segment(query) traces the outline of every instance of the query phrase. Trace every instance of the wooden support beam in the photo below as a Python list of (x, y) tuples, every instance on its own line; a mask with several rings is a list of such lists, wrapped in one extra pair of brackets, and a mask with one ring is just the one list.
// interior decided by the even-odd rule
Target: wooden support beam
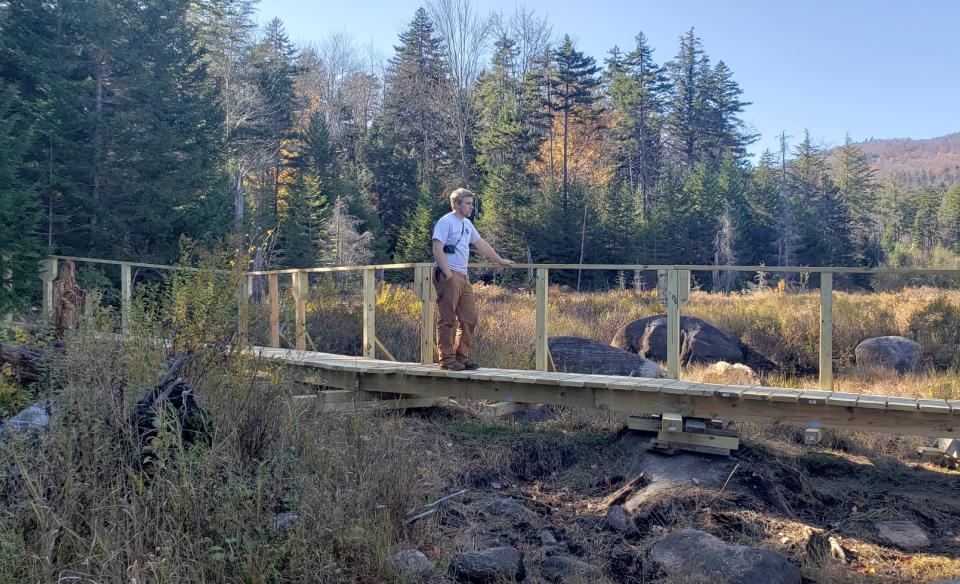
[(376, 333), (375, 328), (376, 296), (375, 271), (371, 269), (367, 269), (363, 271), (362, 325), (363, 329), (362, 338), (363, 356), (369, 358), (376, 358)]
[(120, 269), (121, 291), (121, 331), (123, 335), (130, 335), (130, 316), (132, 305), (132, 266), (128, 263), (120, 263)]
[(396, 362), (397, 360), (384, 344), (379, 338), (375, 336), (374, 340), (378, 350), (382, 352), (386, 358), (390, 361)]
[(832, 354), (832, 302), (833, 274), (829, 272), (822, 272), (821, 276), (820, 299), (820, 342), (819, 365), (819, 386), (821, 390), (830, 391), (833, 387)]
[(306, 272), (302, 271), (296, 271), (291, 274), (292, 278), (292, 289), (295, 308), (295, 348), (298, 350), (306, 350), (306, 305), (308, 290), (308, 276)]
[(41, 275), (43, 283), (43, 317), (49, 320), (53, 315), (53, 283), (58, 274), (58, 261), (56, 257), (46, 259), (42, 262)]
[(436, 343), (435, 338), (436, 331), (435, 322), (435, 297), (433, 285), (433, 268), (431, 264), (418, 264), (415, 276), (417, 283), (416, 287), (419, 294), (422, 305), (421, 334), (420, 343), (420, 363), (428, 365), (434, 363), (435, 347)]
[(270, 347), (280, 348), (280, 329), (279, 306), (279, 283), (277, 274), (268, 274), (268, 281), (269, 309)]
[(535, 369), (539, 371), (547, 371), (549, 367), (548, 326), (548, 269), (538, 268), (536, 272), (536, 325), (535, 348)]
[(672, 379), (679, 379), (680, 367), (680, 285), (681, 270), (667, 270), (667, 292), (666, 297), (667, 319), (667, 376)]
[(238, 344), (244, 346), (248, 344), (249, 336), (249, 306), (248, 279), (242, 275), (237, 286), (238, 320)]

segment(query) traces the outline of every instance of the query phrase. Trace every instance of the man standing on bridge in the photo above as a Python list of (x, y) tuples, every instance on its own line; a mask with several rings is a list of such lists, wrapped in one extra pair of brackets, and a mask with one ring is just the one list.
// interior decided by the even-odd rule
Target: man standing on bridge
[(437, 324), (437, 336), (442, 368), (454, 371), (477, 369), (479, 365), (469, 359), (471, 343), (478, 316), (475, 297), (468, 276), (467, 268), (470, 244), (474, 245), (481, 253), (494, 262), (506, 266), (513, 265), (513, 261), (502, 258), (489, 243), (482, 239), (469, 218), (474, 210), (474, 193), (459, 187), (450, 193), (451, 212), (443, 216), (436, 224), (433, 231), (432, 248), (435, 260), (434, 281), (437, 292), (437, 303), (440, 315)]

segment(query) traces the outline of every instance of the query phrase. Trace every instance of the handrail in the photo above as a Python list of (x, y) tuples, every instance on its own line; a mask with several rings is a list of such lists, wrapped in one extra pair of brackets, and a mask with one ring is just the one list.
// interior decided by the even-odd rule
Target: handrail
[[(661, 272), (661, 299), (667, 307), (667, 335), (668, 377), (678, 379), (680, 371), (680, 311), (689, 299), (690, 273), (696, 271), (791, 273), (820, 273), (820, 388), (827, 390), (832, 389), (832, 316), (833, 274), (883, 274), (902, 275), (913, 274), (960, 275), (960, 269), (915, 267), (899, 268), (875, 268), (828, 266), (755, 266), (656, 264), (549, 264), (519, 263), (508, 266), (489, 263), (470, 263), (471, 268), (536, 269), (536, 311), (535, 362), (537, 370), (546, 370), (549, 360), (548, 335), (548, 286), (549, 270), (636, 270)], [(421, 340), (421, 363), (432, 363), (434, 358), (434, 313), (433, 268), (430, 262), (278, 269), (243, 272), (238, 285), (238, 334), (241, 341), (247, 338), (249, 324), (248, 305), (250, 293), (250, 280), (255, 276), (269, 276), (271, 345), (279, 347), (279, 275), (290, 275), (292, 296), (295, 307), (295, 348), (303, 350), (306, 344), (306, 299), (308, 292), (307, 274), (361, 271), (363, 275), (363, 350), (365, 357), (375, 357), (377, 350), (375, 319), (375, 270), (414, 269), (414, 287), (422, 305)], [(50, 316), (53, 308), (53, 282), (57, 275), (59, 260), (65, 260), (121, 266), (121, 309), (123, 330), (128, 331), (132, 296), (132, 267), (202, 272), (201, 268), (54, 255), (42, 263), (44, 315)]]
[[(545, 269), (568, 270), (671, 270), (710, 271), (789, 273), (879, 274), (894, 275), (922, 274), (951, 275), (960, 275), (960, 269), (923, 267), (879, 268), (836, 266), (776, 266), (754, 265), (709, 265), (687, 264), (572, 264), (550, 263), (518, 263), (508, 266), (486, 262), (478, 262), (467, 265), (471, 268), (486, 269)], [(308, 268), (288, 268), (272, 270), (244, 271), (245, 276), (265, 276), (273, 274), (292, 274), (296, 272), (315, 273), (373, 270), (389, 270), (412, 269), (431, 262), (410, 262), (406, 263), (373, 264), (350, 266), (320, 266)], [(87, 263), (95, 263), (160, 269), (198, 271), (202, 268), (174, 265), (166, 265), (71, 256), (51, 255), (50, 259), (77, 261)]]

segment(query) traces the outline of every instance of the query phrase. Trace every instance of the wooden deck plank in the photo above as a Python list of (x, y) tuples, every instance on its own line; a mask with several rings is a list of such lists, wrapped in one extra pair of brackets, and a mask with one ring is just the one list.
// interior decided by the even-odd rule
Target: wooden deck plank
[(806, 390), (801, 392), (799, 399), (807, 405), (826, 405), (828, 396), (832, 395), (832, 392), (816, 390)]
[(860, 395), (856, 405), (863, 408), (878, 409), (885, 410), (887, 406), (887, 397), (878, 395)]
[(768, 400), (775, 388), (763, 386), (757, 386), (749, 389), (741, 394), (741, 399), (764, 400)]
[(743, 393), (752, 389), (752, 386), (745, 386), (732, 385), (728, 386), (720, 386), (715, 395), (722, 398), (735, 399), (739, 399)]
[(689, 395), (691, 390), (697, 385), (695, 382), (691, 382), (679, 380), (674, 380), (672, 383), (666, 384), (660, 387), (660, 393), (679, 395)]
[(947, 401), (951, 408), (952, 413), (955, 414), (960, 414), (960, 400), (947, 400)]
[(826, 399), (828, 405), (842, 406), (847, 407), (855, 407), (859, 398), (859, 394), (842, 392), (832, 392)]
[(950, 414), (951, 410), (949, 404), (944, 399), (917, 399), (919, 410), (923, 412), (944, 413)]
[(774, 402), (791, 403), (798, 403), (800, 400), (801, 391), (782, 388), (775, 388), (773, 392), (769, 395), (769, 400)]
[(918, 407), (917, 400), (914, 398), (898, 397), (887, 397), (887, 410), (906, 411), (917, 411)]

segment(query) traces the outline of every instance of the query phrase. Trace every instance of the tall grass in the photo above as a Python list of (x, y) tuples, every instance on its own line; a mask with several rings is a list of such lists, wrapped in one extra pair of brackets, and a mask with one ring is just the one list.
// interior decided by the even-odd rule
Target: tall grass
[[(960, 293), (926, 286), (875, 293), (835, 292), (833, 307), (833, 359), (838, 389), (944, 397), (960, 396)], [(785, 386), (814, 387), (819, 359), (819, 292), (786, 293), (768, 289), (736, 294), (694, 292), (683, 314), (703, 319), (734, 336), (778, 365), (781, 372), (767, 381)], [(533, 367), (535, 297), (530, 291), (509, 289), (480, 283), (474, 285), (481, 317), (474, 341), (474, 357), (486, 366), (523, 369)], [(609, 343), (619, 328), (637, 318), (665, 313), (654, 292), (621, 291), (578, 293), (557, 286), (550, 289), (548, 334), (578, 336)], [(377, 335), (400, 361), (419, 359), (420, 303), (409, 288), (384, 283), (377, 298)], [(318, 350), (351, 354), (359, 354), (361, 321), (358, 301), (339, 299), (311, 301), (310, 323)], [(895, 334), (916, 340), (922, 347), (921, 373), (899, 377), (888, 372), (864, 371), (855, 367), (854, 348), (866, 338)], [(698, 369), (692, 366), (684, 375), (696, 376)]]
[[(376, 582), (396, 580), (390, 552), (402, 532), (402, 518), (426, 495), (411, 436), (401, 430), (402, 418), (321, 415), (309, 404), (290, 399), (290, 382), (283, 373), (232, 349), (230, 324), (223, 325), (201, 316), (226, 315), (236, 306), (231, 291), (237, 277), (197, 273), (176, 277), (167, 293), (149, 295), (137, 306), (134, 338), (127, 341), (109, 333), (116, 325), (113, 312), (96, 311), (52, 354), (50, 382), (41, 395), (52, 402), (53, 418), (49, 431), (36, 436), (19, 436), (0, 442), (0, 582)], [(139, 445), (130, 425), (131, 413), (138, 397), (148, 392), (166, 368), (171, 345), (150, 338), (165, 331), (175, 347), (192, 349), (194, 356), (182, 374), (214, 419), (214, 432), (211, 446), (190, 446), (181, 442), (178, 430), (161, 427), (153, 446), (159, 457), (151, 475), (140, 474)], [(288, 526), (277, 522), (284, 513), (297, 516)]]

